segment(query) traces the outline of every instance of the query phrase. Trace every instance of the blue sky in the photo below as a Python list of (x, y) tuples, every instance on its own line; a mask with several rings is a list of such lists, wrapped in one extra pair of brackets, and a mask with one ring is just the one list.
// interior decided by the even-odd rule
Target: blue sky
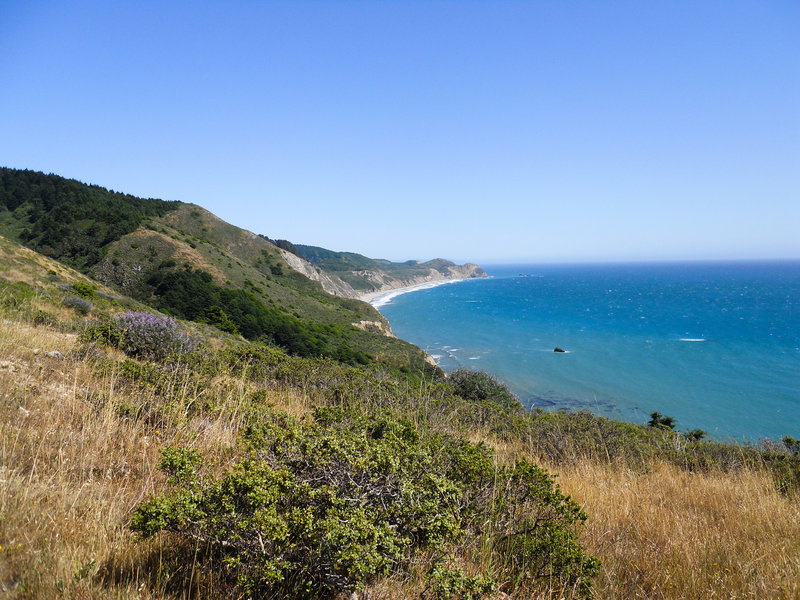
[(398, 260), (440, 257), (489, 263), (506, 262), (770, 258), (800, 258), (800, 2), (640, 2), (83, 2), (68, 2), (4, 2), (0, 10), (0, 165), (51, 172), (142, 196), (195, 202), (234, 224), (268, 236)]

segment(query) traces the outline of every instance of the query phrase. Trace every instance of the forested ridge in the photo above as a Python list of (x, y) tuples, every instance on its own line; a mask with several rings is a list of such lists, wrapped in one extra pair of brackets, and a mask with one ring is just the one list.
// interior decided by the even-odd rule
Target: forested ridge
[(384, 259), (374, 259), (357, 253), (333, 251), (320, 247), (298, 244), (292, 244), (283, 240), (279, 241), (292, 246), (292, 248), (285, 248), (325, 270), (335, 273), (364, 270), (380, 270), (399, 277), (411, 277), (422, 273), (426, 273), (432, 268), (446, 274), (448, 266), (455, 266), (453, 262), (442, 259), (435, 259), (424, 262), (413, 260), (401, 262), (394, 262)]
[(54, 175), (30, 170), (17, 170), (2, 167), (0, 171), (0, 223), (5, 224), (6, 233), (31, 248), (83, 271), (100, 260), (107, 245), (134, 231), (146, 218), (162, 216), (180, 204), (152, 198), (145, 199)]

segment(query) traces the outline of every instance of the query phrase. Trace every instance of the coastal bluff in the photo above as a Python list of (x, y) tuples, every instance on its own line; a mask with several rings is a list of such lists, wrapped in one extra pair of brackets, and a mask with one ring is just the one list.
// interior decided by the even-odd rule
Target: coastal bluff
[[(405, 278), (395, 277), (385, 271), (375, 270), (358, 272), (356, 273), (372, 284), (373, 289), (359, 294), (362, 295), (386, 292), (402, 288), (417, 286), (442, 281), (487, 277), (486, 272), (478, 265), (471, 263), (466, 263), (462, 265), (452, 264), (445, 265), (443, 270), (430, 267), (427, 273)], [(435, 259), (439, 262), (443, 259)], [(427, 263), (417, 263), (422, 265)]]
[(424, 262), (413, 260), (399, 263), (381, 259), (372, 259), (359, 254), (347, 252), (337, 252), (317, 247), (294, 245), (289, 249), (281, 248), (282, 258), (294, 269), (309, 278), (320, 283), (325, 291), (334, 295), (346, 298), (359, 298), (403, 288), (438, 282), (463, 279), (488, 277), (486, 273), (479, 265), (471, 263), (459, 265), (451, 261), (439, 258)]

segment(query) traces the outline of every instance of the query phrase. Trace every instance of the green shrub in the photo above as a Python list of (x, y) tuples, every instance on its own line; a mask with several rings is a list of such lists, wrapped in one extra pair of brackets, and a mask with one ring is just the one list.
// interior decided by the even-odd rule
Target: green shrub
[(522, 408), (516, 395), (512, 393), (506, 385), (493, 376), (483, 371), (472, 371), (468, 369), (458, 369), (449, 374), (448, 381), (458, 395), (467, 400), (474, 402), (490, 401), (507, 408)]
[(80, 339), (84, 342), (97, 342), (103, 345), (118, 348), (122, 341), (123, 332), (119, 328), (114, 320), (104, 320), (99, 322), (95, 322), (87, 325), (81, 334)]
[(202, 457), (196, 450), (170, 446), (168, 446), (161, 450), (162, 457), (159, 463), (158, 467), (168, 475), (171, 483), (178, 485), (193, 485), (198, 479), (199, 473), (199, 469), (202, 463)]
[(446, 589), (456, 590), (464, 598), (476, 598), (495, 585), (490, 572), (469, 579), (456, 571), (446, 573), (425, 549), (436, 549), (440, 555), (466, 540), (482, 539), (492, 551), (504, 577), (523, 589), (554, 579), (588, 592), (597, 561), (585, 555), (575, 536), (575, 527), (586, 518), (575, 503), (560, 492), (546, 472), (524, 461), (507, 468), (494, 468), (490, 449), (448, 436), (425, 434), (409, 422), (381, 415), (370, 417), (347, 409), (332, 407), (315, 411), (315, 423), (297, 423), (284, 414), (274, 413), (250, 425), (243, 437), (243, 453), (235, 467), (216, 478), (198, 476), (199, 457), (190, 451), (166, 448), (161, 466), (171, 476), (171, 490), (141, 503), (133, 515), (130, 527), (147, 537), (163, 530), (201, 544), (209, 550), (202, 563), (209, 568), (223, 567), (246, 594), (316, 598), (358, 588), (379, 577), (403, 572), (411, 560), (431, 560), (431, 591), (440, 598)]
[(71, 284), (72, 289), (81, 296), (86, 297), (92, 297), (95, 295), (96, 287), (84, 282), (75, 282)]
[(497, 586), (491, 578), (479, 576), (468, 576), (464, 574), (463, 570), (457, 567), (449, 569), (440, 564), (436, 564), (429, 573), (427, 578), (428, 584), (422, 595), (424, 599), (431, 598), (435, 600), (476, 600), (496, 591)]

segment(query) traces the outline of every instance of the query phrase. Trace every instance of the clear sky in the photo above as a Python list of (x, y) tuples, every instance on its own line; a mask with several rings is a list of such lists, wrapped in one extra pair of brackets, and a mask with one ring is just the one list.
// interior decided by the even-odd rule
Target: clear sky
[(440, 257), (479, 262), (773, 258), (800, 258), (800, 1), (757, 1), (371, 2), (117, 2), (6, 0), (0, 4), (0, 165), (50, 172), (138, 195), (198, 203), (231, 223), (272, 237), (397, 260)]

